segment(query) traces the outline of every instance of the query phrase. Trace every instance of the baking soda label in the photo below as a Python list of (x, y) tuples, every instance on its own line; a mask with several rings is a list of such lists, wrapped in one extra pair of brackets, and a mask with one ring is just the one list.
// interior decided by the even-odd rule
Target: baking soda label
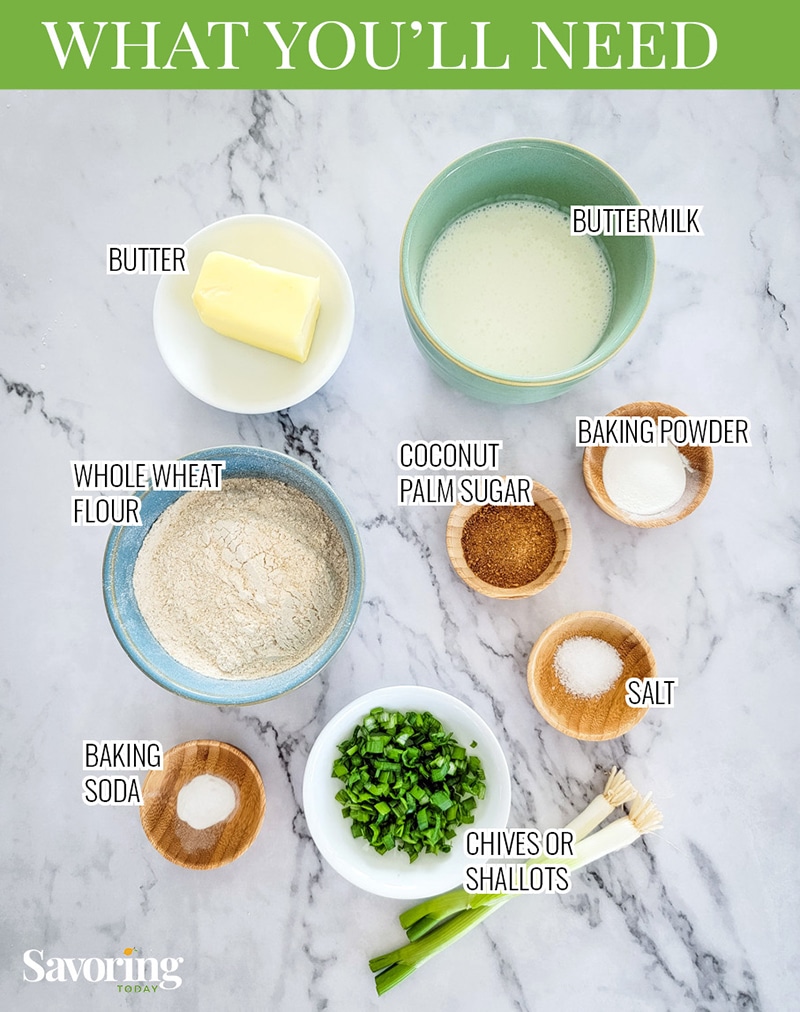
[(113, 740), (84, 740), (82, 744), (83, 767), (84, 771), (103, 770), (113, 770), (117, 772), (135, 770), (159, 770), (163, 768), (163, 748), (161, 742), (156, 740), (135, 740), (115, 739)]
[(142, 806), (143, 800), (141, 786), (137, 775), (109, 777), (84, 777), (83, 782), (83, 802), (90, 806)]
[(82, 783), (82, 801), (89, 806), (141, 806), (143, 799), (140, 781), (136, 774), (125, 776), (120, 774), (136, 770), (159, 770), (163, 768), (163, 748), (160, 741), (115, 739), (91, 740), (82, 741), (83, 771), (99, 774), (84, 777)]

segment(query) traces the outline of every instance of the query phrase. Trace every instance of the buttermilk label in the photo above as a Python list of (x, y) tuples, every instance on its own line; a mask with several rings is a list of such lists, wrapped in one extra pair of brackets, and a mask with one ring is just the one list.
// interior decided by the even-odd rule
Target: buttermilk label
[(403, 441), (398, 444), (397, 453), (398, 467), (403, 471), (418, 471), (483, 472), (466, 474), (460, 473), (440, 474), (402, 473), (397, 477), (397, 505), (432, 505), (533, 505), (533, 480), (527, 475), (501, 475), (494, 473), (499, 469), (502, 440), (434, 440), (430, 441)]
[(574, 857), (575, 836), (571, 829), (549, 829), (543, 832), (535, 829), (470, 829), (464, 835), (464, 852), (468, 860), (462, 879), (463, 888), (469, 893), (565, 893), (571, 890), (570, 868), (564, 862)]
[(698, 221), (703, 205), (616, 206), (606, 205), (573, 205), (570, 209), (570, 233), (575, 236), (588, 235), (624, 236), (653, 235), (676, 236), (704, 236), (703, 230)]
[(163, 749), (161, 743), (155, 740), (115, 740), (82, 740), (83, 771), (102, 774), (83, 777), (82, 787), (84, 803), (91, 806), (141, 805), (143, 800), (138, 775), (122, 776), (133, 770), (159, 770), (163, 768)]
[(605, 416), (576, 416), (576, 447), (595, 446), (606, 447), (615, 446), (663, 445), (688, 446), (751, 446), (749, 418), (741, 416)]
[(150, 461), (71, 461), (74, 492), (105, 493), (92, 495), (74, 495), (71, 499), (71, 526), (141, 526), (141, 498), (134, 493), (153, 490), (170, 491), (202, 490), (219, 491), (221, 486), (226, 461), (194, 460)]

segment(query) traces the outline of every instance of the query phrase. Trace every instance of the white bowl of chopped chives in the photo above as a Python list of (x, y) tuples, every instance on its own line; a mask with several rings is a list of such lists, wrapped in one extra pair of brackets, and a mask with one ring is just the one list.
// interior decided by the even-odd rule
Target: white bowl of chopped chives
[(309, 831), (323, 857), (349, 882), (376, 895), (413, 900), (437, 894), (461, 884), (466, 861), (462, 838), (468, 828), (505, 828), (510, 810), (510, 777), (507, 763), (497, 738), (483, 719), (464, 702), (440, 690), (416, 685), (397, 685), (374, 690), (348, 704), (331, 719), (319, 735), (309, 755), (303, 782), (303, 803)]

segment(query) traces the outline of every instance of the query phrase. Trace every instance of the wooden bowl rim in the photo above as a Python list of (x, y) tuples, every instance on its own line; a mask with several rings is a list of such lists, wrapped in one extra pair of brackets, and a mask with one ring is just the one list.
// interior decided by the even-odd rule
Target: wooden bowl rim
[(531, 479), (534, 504), (542, 507), (554, 523), (556, 538), (556, 546), (553, 559), (546, 569), (534, 580), (518, 587), (502, 588), (488, 583), (477, 576), (468, 566), (462, 550), (461, 539), (464, 526), (468, 519), (485, 505), (493, 504), (467, 505), (458, 504), (452, 508), (448, 518), (446, 530), (446, 546), (452, 567), (461, 580), (474, 591), (491, 598), (511, 600), (531, 597), (551, 585), (560, 574), (568, 561), (572, 545), (572, 529), (570, 519), (562, 502), (549, 488)]
[[(639, 630), (628, 621), (613, 613), (598, 611), (585, 610), (568, 614), (555, 621), (542, 632), (532, 647), (528, 660), (526, 672), (529, 694), (536, 709), (550, 726), (569, 737), (585, 741), (603, 741), (615, 739), (625, 734), (640, 722), (649, 708), (630, 708), (629, 718), (620, 731), (620, 722), (607, 732), (582, 733), (561, 720), (559, 714), (546, 701), (537, 682), (541, 674), (537, 663), (544, 648), (554, 639), (565, 640), (573, 636), (586, 635), (585, 626), (595, 622), (608, 622), (622, 628), (643, 647), (648, 666), (644, 678), (654, 678), (657, 674), (656, 661), (649, 643)], [(620, 681), (630, 676), (623, 670), (618, 679), (605, 695), (615, 692)]]
[[(140, 819), (144, 833), (151, 844), (163, 857), (172, 863), (191, 870), (208, 870), (226, 865), (240, 857), (253, 843), (262, 827), (266, 806), (266, 794), (261, 774), (255, 763), (243, 750), (227, 742), (215, 739), (192, 739), (174, 745), (163, 754), (162, 770), (151, 770), (145, 778), (142, 789), (143, 802), (140, 808)], [(252, 783), (258, 802), (258, 809), (251, 832), (238, 841), (236, 847), (217, 857), (211, 857), (201, 862), (191, 859), (189, 854), (185, 860), (180, 860), (162, 846), (161, 840), (154, 835), (146, 819), (148, 805), (147, 794), (147, 783), (157, 775), (166, 773), (168, 761), (181, 756), (191, 748), (213, 748), (238, 762), (245, 772), (245, 777)], [(173, 799), (177, 800), (177, 792), (194, 777), (190, 777), (183, 782), (179, 782)]]
[[(694, 496), (679, 510), (664, 516), (647, 516), (629, 513), (620, 509), (609, 498), (602, 480), (602, 465), (608, 447), (593, 446), (584, 448), (582, 469), (585, 486), (596, 505), (611, 517), (630, 526), (642, 528), (651, 528), (669, 526), (685, 518), (695, 511), (706, 497), (712, 481), (714, 469), (713, 451), (709, 446), (691, 447), (697, 452), (699, 467), (694, 469), (699, 473), (699, 484)], [(658, 401), (636, 401), (621, 406), (607, 413), (606, 417), (645, 415), (656, 418), (661, 415), (676, 417), (686, 417), (687, 413), (672, 405)]]

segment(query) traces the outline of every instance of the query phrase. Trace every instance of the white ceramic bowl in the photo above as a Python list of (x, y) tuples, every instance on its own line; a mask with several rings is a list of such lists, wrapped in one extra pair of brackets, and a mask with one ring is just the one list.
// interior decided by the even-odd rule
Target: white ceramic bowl
[[(354, 325), (354, 298), (349, 278), (339, 258), (321, 238), (308, 229), (290, 220), (268, 215), (242, 215), (218, 221), (195, 234), (186, 242), (188, 275), (164, 275), (159, 282), (154, 303), (154, 328), (158, 348), (170, 372), (187, 391), (215, 408), (242, 413), (267, 413), (289, 408), (315, 393), (332, 377), (348, 349)], [(222, 251), (285, 270), (320, 277), (320, 312), (309, 357), (303, 364), (220, 335), (201, 321), (192, 302), (192, 293), (206, 254), (213, 251)]]
[[(406, 899), (417, 899), (435, 895), (460, 885), (466, 862), (461, 839), (468, 828), (501, 828), (506, 826), (510, 809), (510, 775), (505, 757), (495, 736), (483, 719), (462, 701), (440, 690), (412, 685), (399, 685), (377, 689), (358, 698), (339, 711), (322, 730), (309, 755), (303, 782), (303, 802), (309, 831), (322, 855), (342, 876), (355, 885), (376, 895)], [(477, 742), (474, 753), (480, 757), (485, 772), (486, 794), (475, 809), (475, 822), (458, 830), (448, 854), (421, 854), (413, 864), (406, 854), (396, 850), (380, 855), (363, 840), (352, 838), (350, 820), (343, 817), (341, 805), (334, 797), (343, 785), (332, 773), (333, 761), (339, 756), (338, 745), (348, 738), (371, 709), (378, 706), (401, 711), (431, 712), (465, 746)]]

